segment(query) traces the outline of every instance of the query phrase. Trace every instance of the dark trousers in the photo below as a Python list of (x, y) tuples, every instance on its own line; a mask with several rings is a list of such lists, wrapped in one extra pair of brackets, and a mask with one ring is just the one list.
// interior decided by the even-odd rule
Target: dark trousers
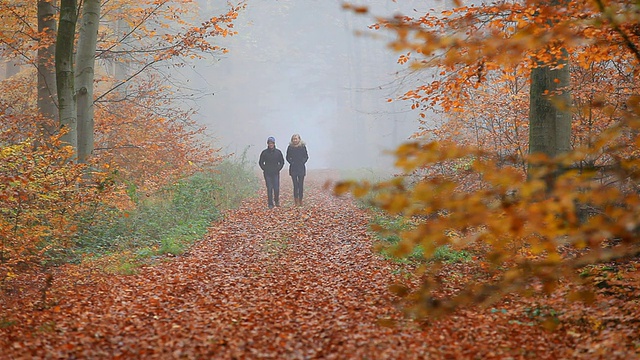
[(291, 176), (293, 183), (293, 187), (294, 199), (302, 199), (303, 197), (304, 177), (304, 175), (291, 175)]
[(279, 206), (279, 173), (273, 174), (266, 174), (265, 172), (264, 177), (265, 181), (267, 190), (268, 201), (268, 205), (271, 209), (274, 205), (274, 201), (276, 206)]

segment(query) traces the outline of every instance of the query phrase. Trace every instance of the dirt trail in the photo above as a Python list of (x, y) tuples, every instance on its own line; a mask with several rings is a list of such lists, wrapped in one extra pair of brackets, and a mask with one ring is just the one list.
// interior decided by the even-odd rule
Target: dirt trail
[[(127, 276), (72, 274), (57, 278), (50, 296), (57, 304), (30, 315), (9, 314), (20, 323), (0, 331), (0, 358), (102, 358), (147, 359), (151, 358), (248, 359), (408, 359), (501, 358), (505, 351), (519, 357), (540, 359), (561, 357), (562, 349), (548, 348), (550, 343), (563, 343), (562, 334), (550, 334), (532, 327), (510, 326), (504, 316), (466, 313), (432, 324), (423, 330), (409, 325), (391, 328), (378, 325), (380, 319), (399, 319), (387, 287), (395, 278), (394, 265), (375, 255), (367, 230), (367, 214), (347, 199), (335, 198), (322, 188), (323, 179), (317, 175), (308, 177), (303, 208), (293, 206), (289, 176), (282, 176), (281, 207), (268, 210), (263, 189), (259, 198), (249, 200), (212, 227), (206, 238), (185, 254), (143, 269), (137, 275)], [(528, 345), (520, 330), (535, 340)], [(480, 321), (484, 323), (481, 329), (472, 325)]]

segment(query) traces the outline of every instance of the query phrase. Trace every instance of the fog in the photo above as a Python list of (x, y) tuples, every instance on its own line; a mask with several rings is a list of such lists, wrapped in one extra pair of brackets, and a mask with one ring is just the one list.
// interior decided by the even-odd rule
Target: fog
[[(215, 38), (214, 42), (227, 48), (229, 52), (213, 60), (197, 61), (183, 71), (192, 86), (203, 94), (196, 103), (198, 122), (207, 126), (216, 147), (220, 147), (224, 153), (245, 154), (249, 161), (256, 162), (270, 135), (276, 137), (276, 146), (284, 152), (292, 134), (299, 133), (307, 145), (310, 157), (306, 167), (310, 169), (342, 169), (363, 168), (379, 170), (391, 170), (393, 159), (388, 153), (418, 129), (418, 113), (410, 109), (410, 102), (388, 100), (411, 88), (412, 77), (407, 75), (407, 67), (397, 64), (398, 55), (387, 48), (391, 33), (366, 29), (375, 21), (373, 15), (390, 16), (399, 12), (412, 15), (419, 5), (426, 13), (425, 1), (379, 0), (359, 3), (371, 7), (368, 15), (358, 15), (342, 9), (340, 0), (250, 0), (235, 22), (236, 35), (225, 39)], [(204, 18), (223, 13), (222, 1), (200, 0)], [(356, 35), (363, 31), (371, 35)]]

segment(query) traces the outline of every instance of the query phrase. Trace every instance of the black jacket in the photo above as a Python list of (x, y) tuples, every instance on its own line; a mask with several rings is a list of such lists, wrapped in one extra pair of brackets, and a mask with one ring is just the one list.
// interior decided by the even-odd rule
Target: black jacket
[(308, 155), (307, 150), (305, 144), (296, 147), (291, 145), (288, 146), (286, 154), (286, 161), (290, 163), (289, 170), (289, 174), (292, 176), (306, 176), (306, 169), (305, 164), (308, 159)]
[(282, 152), (278, 149), (274, 147), (272, 150), (268, 148), (262, 151), (259, 160), (259, 165), (265, 174), (271, 175), (278, 174), (284, 165), (284, 160)]

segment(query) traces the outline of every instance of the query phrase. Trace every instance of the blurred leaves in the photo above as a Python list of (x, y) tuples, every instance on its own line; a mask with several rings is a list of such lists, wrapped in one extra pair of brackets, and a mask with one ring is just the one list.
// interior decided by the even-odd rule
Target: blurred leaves
[[(585, 265), (636, 259), (639, 253), (638, 140), (640, 112), (637, 106), (639, 52), (637, 30), (640, 21), (636, 5), (625, 2), (553, 2), (523, 1), (462, 6), (413, 17), (398, 15), (379, 20), (373, 28), (387, 30), (396, 37), (389, 46), (400, 53), (398, 63), (408, 64), (411, 70), (424, 70), (426, 80), (400, 97), (420, 112), (421, 129), (414, 134), (414, 140), (401, 145), (396, 150), (396, 165), (402, 173), (390, 180), (370, 185), (369, 203), (393, 216), (402, 216), (418, 225), (395, 235), (401, 238), (394, 251), (398, 258), (420, 249), (427, 262), (439, 247), (452, 246), (473, 250), (489, 275), (482, 282), (471, 279), (453, 294), (445, 291), (447, 284), (441, 281), (440, 268), (431, 264), (416, 270), (417, 286), (401, 292), (408, 315), (418, 318), (433, 317), (476, 305), (488, 306), (511, 294), (550, 296), (565, 282), (581, 287), (570, 296), (593, 301), (577, 271)], [(562, 66), (565, 59), (570, 64), (571, 80), (569, 91), (573, 99), (572, 148), (568, 154), (552, 159), (539, 154), (528, 155), (529, 84), (532, 68)], [(340, 193), (347, 189), (363, 198), (361, 183), (338, 183)], [(552, 105), (560, 105), (557, 93), (546, 93)]]

